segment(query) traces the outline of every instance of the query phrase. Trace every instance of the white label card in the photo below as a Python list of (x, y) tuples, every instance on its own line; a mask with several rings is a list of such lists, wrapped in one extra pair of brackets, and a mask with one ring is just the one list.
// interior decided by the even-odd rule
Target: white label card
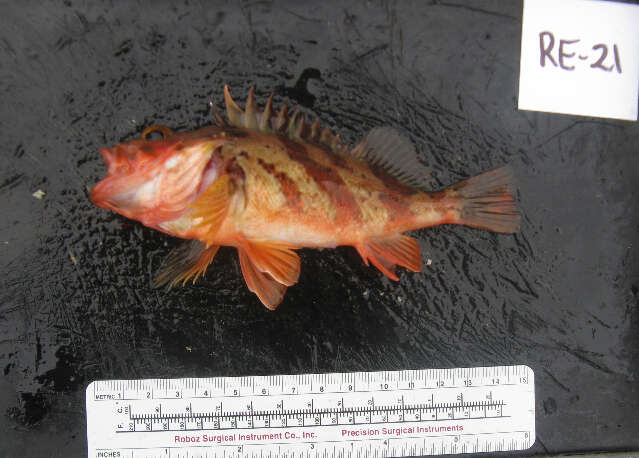
[(518, 109), (629, 120), (637, 120), (639, 80), (639, 5), (625, 4), (610, 1), (580, 0), (524, 0)]

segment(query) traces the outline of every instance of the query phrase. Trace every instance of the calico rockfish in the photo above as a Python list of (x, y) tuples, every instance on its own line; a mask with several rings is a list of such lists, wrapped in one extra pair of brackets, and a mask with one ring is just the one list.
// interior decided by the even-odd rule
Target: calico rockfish
[[(249, 92), (244, 111), (238, 107), (225, 86), (226, 120), (214, 110), (215, 125), (187, 133), (177, 133), (165, 126), (148, 126), (140, 138), (100, 150), (108, 168), (108, 175), (91, 190), (91, 199), (97, 206), (109, 209), (159, 231), (188, 240), (170, 254), (154, 283), (172, 286), (203, 275), (221, 246), (232, 246), (238, 250), (240, 266), (247, 285), (270, 310), (281, 304), (286, 288), (297, 283), (300, 272), (300, 259), (295, 251), (301, 248), (332, 248), (342, 245), (354, 246), (367, 266), (370, 262), (390, 279), (399, 280), (394, 268), (398, 265), (415, 272), (421, 271), (422, 259), (418, 242), (404, 232), (441, 224), (458, 224), (510, 234), (519, 229), (520, 217), (514, 202), (511, 171), (505, 167), (494, 169), (436, 192), (425, 191), (428, 170), (418, 161), (413, 145), (391, 127), (375, 128), (352, 149), (316, 121), (309, 125), (298, 111), (290, 115), (285, 104), (278, 113), (274, 112), (272, 93), (262, 112), (256, 105), (253, 89)], [(148, 139), (151, 133), (160, 134), (162, 138)]]

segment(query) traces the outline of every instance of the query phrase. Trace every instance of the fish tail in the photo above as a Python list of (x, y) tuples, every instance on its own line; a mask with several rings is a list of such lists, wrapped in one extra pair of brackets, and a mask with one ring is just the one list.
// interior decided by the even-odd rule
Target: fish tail
[(512, 233), (520, 230), (520, 215), (516, 205), (514, 194), (513, 173), (509, 167), (501, 167), (483, 173), (453, 185), (450, 189), (458, 200), (458, 215), (454, 223), (502, 233)]

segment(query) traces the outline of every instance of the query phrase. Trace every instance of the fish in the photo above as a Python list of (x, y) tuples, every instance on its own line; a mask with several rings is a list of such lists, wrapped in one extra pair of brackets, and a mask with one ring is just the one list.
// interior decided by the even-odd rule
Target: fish
[(422, 269), (422, 257), (418, 241), (406, 232), (443, 224), (457, 224), (508, 234), (520, 230), (520, 214), (516, 204), (513, 172), (507, 165), (496, 168), (436, 191), (428, 191), (429, 170), (420, 160), (413, 144), (397, 129), (386, 126), (374, 128), (357, 145), (351, 146), (318, 121), (308, 122), (298, 109), (291, 113), (286, 102), (278, 111), (274, 110), (272, 93), (262, 109), (258, 107), (253, 87), (249, 90), (244, 109), (238, 107), (226, 85), (223, 91), (227, 117), (221, 116), (211, 102), (214, 124), (193, 131), (177, 132), (166, 126), (154, 125), (145, 129), (140, 137), (99, 150), (107, 166), (107, 175), (91, 189), (90, 198), (94, 204), (184, 241), (168, 255), (153, 285), (171, 287), (191, 281), (195, 283), (205, 273), (222, 245), (237, 249), (240, 267), (247, 286), (269, 310), (275, 310), (282, 301), (287, 289), (299, 281), (301, 264), (297, 250), (304, 248), (322, 249), (343, 246), (354, 246), (366, 266), (373, 265), (390, 280), (398, 281), (397, 265), (417, 273)]

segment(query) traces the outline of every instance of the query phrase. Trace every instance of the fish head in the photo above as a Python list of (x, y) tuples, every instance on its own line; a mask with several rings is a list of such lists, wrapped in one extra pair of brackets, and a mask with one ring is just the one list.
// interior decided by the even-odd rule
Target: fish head
[(156, 140), (137, 139), (100, 150), (108, 168), (107, 176), (95, 185), (91, 191), (90, 197), (95, 205), (111, 210), (128, 218), (140, 221), (145, 225), (162, 230), (159, 224), (178, 218), (187, 211), (189, 205), (220, 176), (222, 162), (217, 153), (223, 141), (212, 136), (194, 138), (178, 135), (174, 135)]

